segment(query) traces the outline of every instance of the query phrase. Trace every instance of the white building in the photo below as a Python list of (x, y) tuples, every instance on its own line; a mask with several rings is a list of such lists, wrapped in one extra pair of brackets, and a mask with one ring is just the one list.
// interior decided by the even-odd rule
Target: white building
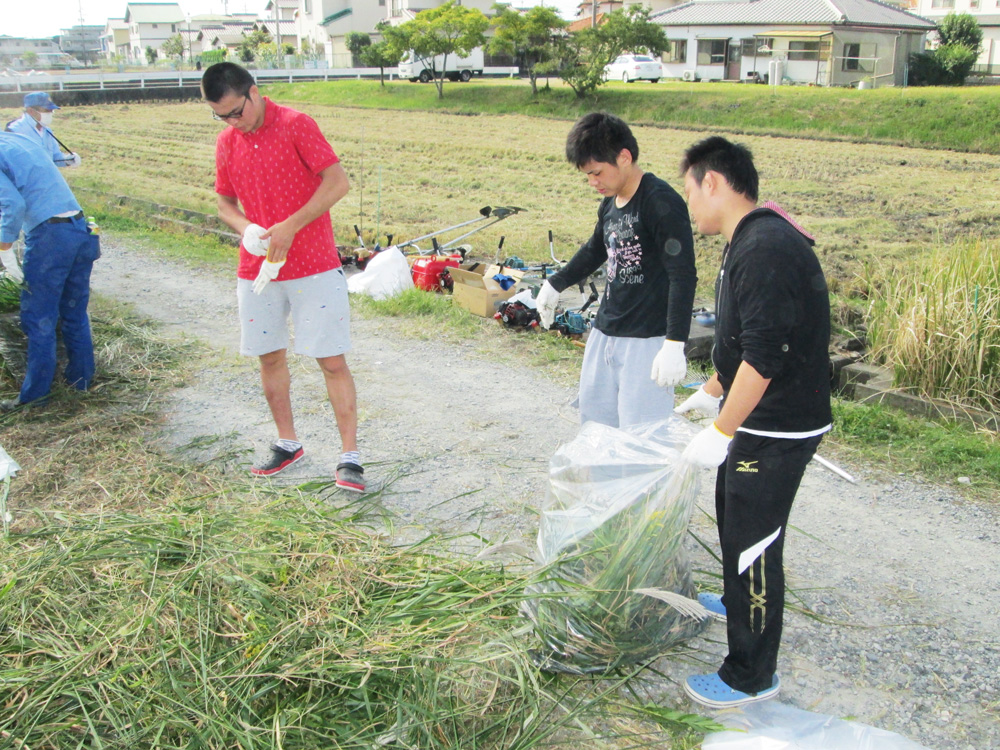
[(780, 82), (821, 85), (903, 85), (909, 55), (924, 49), (927, 34), (933, 30), (934, 22), (877, 0), (695, 0), (653, 15), (651, 20), (662, 25), (671, 44), (662, 57), (665, 77), (693, 80), (748, 80), (756, 76), (769, 79), (780, 71)]
[(130, 42), (129, 25), (123, 19), (116, 19), (108, 18), (101, 39), (101, 45), (104, 56), (109, 60), (113, 59), (116, 54), (123, 60), (129, 58), (130, 48)]
[(34, 38), (16, 37), (0, 34), (0, 65), (18, 68), (35, 68), (40, 69), (63, 66), (81, 67), (81, 63), (60, 49), (57, 37), (43, 38)]
[(84, 62), (93, 62), (103, 56), (101, 40), (105, 27), (101, 25), (78, 25), (63, 30), (59, 38), (59, 47), (63, 52)]
[(130, 40), (129, 53), (128, 58), (132, 63), (147, 64), (146, 48), (149, 47), (158, 52), (165, 40), (179, 33), (185, 23), (185, 17), (180, 5), (176, 3), (127, 3), (124, 20), (128, 27)]
[(992, 75), (1000, 75), (1000, 0), (914, 0), (916, 7), (915, 12), (939, 24), (948, 13), (968, 13), (976, 19), (983, 32), (983, 47), (977, 63), (979, 71)]

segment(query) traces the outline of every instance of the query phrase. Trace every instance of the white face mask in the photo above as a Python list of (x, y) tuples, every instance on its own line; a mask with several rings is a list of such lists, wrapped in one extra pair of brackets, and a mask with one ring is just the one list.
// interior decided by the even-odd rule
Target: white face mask
[(50, 127), (53, 121), (53, 112), (41, 112), (40, 115), (40, 123), (45, 126)]

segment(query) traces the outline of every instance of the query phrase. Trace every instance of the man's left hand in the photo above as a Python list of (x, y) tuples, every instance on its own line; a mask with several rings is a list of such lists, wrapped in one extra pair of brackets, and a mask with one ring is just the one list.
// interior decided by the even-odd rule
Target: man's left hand
[(67, 166), (72, 168), (81, 166), (81, 157), (75, 152), (70, 154), (71, 158), (67, 160)]
[(261, 240), (271, 240), (268, 248), (267, 261), (274, 263), (283, 263), (287, 257), (288, 252), (294, 239), (296, 231), (284, 222), (280, 222), (270, 227), (261, 237)]
[(651, 377), (660, 387), (667, 388), (680, 384), (687, 374), (687, 364), (684, 351), (685, 342), (666, 340), (654, 359), (651, 372)]

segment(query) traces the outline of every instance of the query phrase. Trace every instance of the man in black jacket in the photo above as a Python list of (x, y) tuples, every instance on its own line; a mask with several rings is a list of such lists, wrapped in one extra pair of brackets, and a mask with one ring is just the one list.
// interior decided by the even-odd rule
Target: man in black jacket
[(628, 125), (616, 116), (601, 112), (585, 115), (575, 123), (567, 138), (566, 155), (603, 198), (598, 211), (598, 221), (592, 236), (563, 268), (543, 284), (536, 301), (543, 327), (550, 328), (561, 291), (583, 280), (607, 263), (607, 285), (586, 347), (580, 378), (579, 402), (581, 422), (594, 421), (616, 427), (669, 418), (673, 405), (673, 386), (681, 383), (687, 371), (684, 347), (689, 332), (696, 279), (692, 232), (684, 201), (671, 186), (638, 167), (639, 147)]
[(724, 596), (700, 595), (701, 601), (720, 619), (726, 618), (729, 652), (717, 674), (689, 676), (684, 689), (696, 702), (715, 707), (732, 706), (773, 697), (781, 686), (776, 670), (784, 604), (783, 541), (790, 509), (803, 474), (822, 437), (831, 427), (829, 360), (830, 312), (825, 278), (808, 236), (778, 212), (757, 206), (758, 176), (748, 148), (713, 136), (688, 148), (681, 166), (689, 209), (698, 231), (707, 235), (722, 234), (727, 240), (716, 285), (716, 320), (712, 379), (676, 410), (679, 414), (694, 409), (712, 413), (723, 403), (713, 424), (697, 435), (684, 451), (685, 458), (700, 466), (717, 467), (716, 509), (723, 563)]

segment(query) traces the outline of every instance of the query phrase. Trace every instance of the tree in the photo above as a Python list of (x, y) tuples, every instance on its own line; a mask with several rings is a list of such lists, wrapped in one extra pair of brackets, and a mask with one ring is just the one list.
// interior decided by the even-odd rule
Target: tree
[(606, 23), (571, 34), (560, 43), (560, 77), (575, 91), (577, 98), (583, 98), (603, 83), (605, 67), (623, 52), (648, 53), (657, 56), (666, 48), (668, 43), (663, 28), (649, 20), (649, 9), (634, 4), (627, 10), (617, 10), (608, 15)]
[[(273, 46), (271, 34), (264, 27), (258, 28), (256, 27), (248, 33), (244, 34), (244, 41), (239, 44), (239, 53), (241, 61), (248, 62), (255, 60), (260, 56), (267, 56), (268, 53), (277, 54), (273, 50)], [(272, 45), (270, 49), (266, 45)]]
[(378, 67), (380, 71), (380, 86), (385, 87), (384, 74), (385, 68), (398, 65), (403, 55), (403, 50), (398, 49), (398, 45), (394, 44), (386, 35), (391, 28), (386, 22), (382, 22), (376, 26), (376, 30), (383, 33), (383, 39), (363, 48), (360, 53), (362, 64), (367, 67)]
[(161, 46), (161, 50), (164, 55), (170, 57), (183, 58), (185, 47), (183, 40), (180, 34), (175, 34), (164, 41)]
[(941, 46), (960, 45), (971, 49), (978, 56), (982, 50), (983, 32), (975, 18), (970, 13), (963, 13), (957, 14), (952, 12), (947, 14), (937, 28), (937, 33)]
[(937, 30), (940, 45), (931, 52), (912, 54), (909, 60), (909, 83), (916, 86), (925, 85), (962, 85), (974, 66), (981, 50), (983, 34), (974, 17), (967, 13), (959, 14), (949, 13), (942, 21)]
[(533, 96), (537, 96), (537, 76), (549, 70), (549, 65), (557, 56), (556, 34), (568, 24), (551, 8), (537, 5), (522, 13), (500, 2), (493, 6), (497, 13), (492, 23), (496, 30), (488, 46), (492, 52), (511, 55), (528, 74)]
[(347, 33), (345, 37), (345, 45), (352, 54), (352, 65), (356, 64), (356, 61), (360, 61), (362, 51), (371, 46), (372, 42), (371, 37), (367, 33), (351, 31)]
[(145, 56), (149, 65), (154, 65), (157, 59), (158, 55), (156, 50), (150, 46), (146, 46), (145, 51)]
[(36, 52), (30, 50), (22, 54), (22, 60), (24, 64), (29, 67), (33, 67), (37, 64), (38, 60), (38, 56)]
[(412, 50), (418, 61), (424, 61), (426, 67), (434, 69), (433, 58), (440, 55), (444, 58), (435, 80), (439, 99), (443, 98), (444, 73), (449, 55), (467, 57), (474, 48), (482, 46), (486, 40), (484, 33), (489, 26), (489, 20), (480, 10), (456, 4), (455, 0), (450, 0), (439, 7), (421, 11), (414, 19), (395, 28), (399, 31), (392, 43), (396, 46), (405, 43), (404, 50)]

